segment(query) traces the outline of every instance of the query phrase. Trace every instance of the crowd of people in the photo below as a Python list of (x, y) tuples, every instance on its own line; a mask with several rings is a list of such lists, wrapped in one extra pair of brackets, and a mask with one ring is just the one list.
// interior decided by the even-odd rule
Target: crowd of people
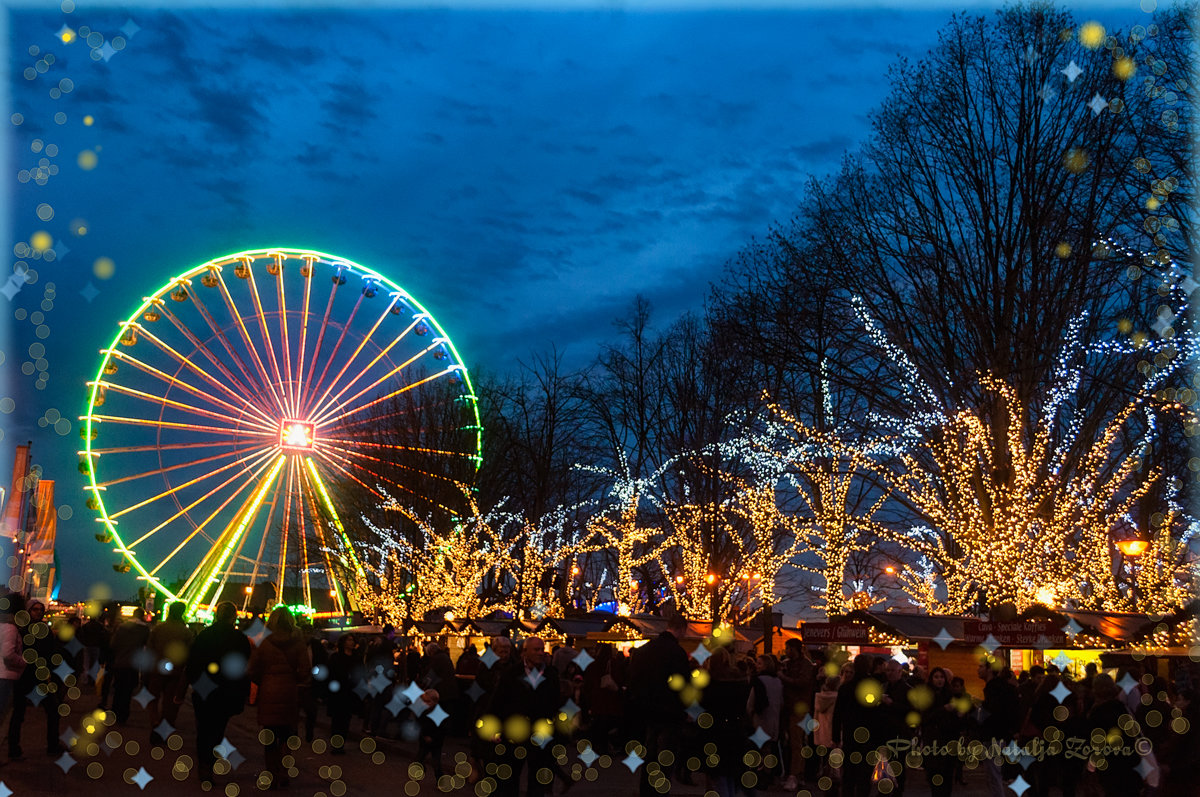
[(59, 703), (89, 686), (120, 727), (130, 723), (134, 695), (143, 690), (151, 746), (180, 731), (180, 708), (191, 695), (198, 778), (211, 786), (224, 772), (217, 751), (231, 719), (253, 704), (263, 750), (260, 786), (285, 789), (296, 772), (286, 744), (295, 737), (326, 737), (332, 755), (343, 755), (355, 736), (393, 737), (415, 742), (415, 760), (445, 778), (443, 746), (448, 735), (462, 739), (471, 763), (465, 783), (491, 778), (489, 793), (543, 795), (578, 779), (565, 768), (564, 747), (623, 760), (637, 770), (641, 795), (664, 793), (672, 782), (703, 785), (725, 797), (758, 789), (836, 793), (850, 797), (879, 793), (902, 795), (914, 777), (923, 777), (934, 797), (949, 797), (976, 768), (989, 795), (1000, 797), (1019, 774), (1035, 797), (1057, 791), (1071, 797), (1086, 783), (1108, 797), (1191, 795), (1200, 775), (1200, 707), (1183, 676), (1173, 684), (1129, 666), (1115, 678), (1092, 665), (1076, 679), (1052, 665), (1034, 666), (1016, 676), (998, 659), (987, 657), (979, 663), (980, 694), (969, 694), (966, 681), (942, 666), (926, 671), (898, 657), (806, 649), (799, 640), (789, 639), (782, 656), (737, 654), (730, 645), (685, 649), (686, 622), (669, 616), (666, 631), (626, 654), (609, 644), (547, 648), (545, 638), (495, 636), (480, 650), (469, 644), (455, 660), (438, 640), (417, 645), (385, 626), (380, 634), (343, 633), (327, 640), (281, 606), (270, 612), (264, 627), (249, 628), (232, 603), (220, 603), (207, 627), (189, 626), (178, 603), (151, 625), (140, 608), (125, 620), (109, 622), (103, 617), (46, 622), (44, 606), (12, 594), (0, 598), (0, 720), (10, 705), (8, 758), (22, 758), (22, 726), (29, 707), (46, 713), (46, 753), (61, 755)]

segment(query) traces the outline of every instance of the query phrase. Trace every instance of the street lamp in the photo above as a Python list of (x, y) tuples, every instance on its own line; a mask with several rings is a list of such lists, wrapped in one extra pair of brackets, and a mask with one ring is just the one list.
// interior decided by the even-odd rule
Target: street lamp
[(1116, 544), (1121, 553), (1130, 557), (1136, 557), (1142, 555), (1149, 548), (1149, 541), (1142, 539), (1119, 540)]
[(1117, 549), (1125, 556), (1136, 557), (1145, 553), (1150, 545), (1150, 541), (1145, 534), (1127, 519), (1120, 518), (1111, 530), (1110, 535)]
[(1129, 568), (1130, 572), (1131, 592), (1135, 611), (1140, 602), (1137, 578), (1134, 569), (1134, 563), (1138, 557), (1144, 554), (1150, 546), (1148, 535), (1125, 518), (1119, 518), (1109, 534), (1115, 546), (1123, 556), (1130, 559)]
[(710, 591), (710, 605), (711, 617), (714, 628), (719, 621), (718, 615), (719, 611), (719, 607), (717, 595), (717, 589), (716, 585), (719, 578), (716, 574), (709, 572), (705, 579)]

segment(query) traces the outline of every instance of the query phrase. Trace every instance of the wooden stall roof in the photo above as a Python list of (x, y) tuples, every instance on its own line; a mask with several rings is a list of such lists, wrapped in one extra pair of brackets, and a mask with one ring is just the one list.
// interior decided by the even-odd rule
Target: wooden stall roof
[(1073, 620), (1081, 630), (1075, 633), (1098, 638), (1110, 646), (1117, 647), (1133, 642), (1140, 637), (1140, 633), (1152, 619), (1149, 615), (1138, 613), (1086, 611), (1061, 609), (1057, 610), (1035, 604), (1017, 617), (1021, 620), (1037, 619), (1050, 621), (1062, 627), (1068, 627)]
[(586, 637), (590, 634), (607, 632), (622, 619), (616, 615), (609, 613), (593, 612), (583, 616), (559, 618), (547, 618), (544, 623), (560, 634), (569, 637)]
[(492, 637), (506, 635), (506, 633), (512, 626), (513, 621), (510, 619), (491, 619), (477, 618), (469, 621), (470, 625), (482, 636)]
[[(656, 637), (667, 630), (667, 619), (654, 615), (633, 615), (622, 619), (632, 626), (643, 637), (649, 639)], [(700, 641), (712, 637), (713, 625), (712, 621), (689, 621), (682, 641)], [(734, 628), (734, 641), (749, 642), (749, 638), (746, 634), (747, 629), (741, 626)]]
[[(772, 637), (773, 649), (777, 651), (790, 639), (804, 640), (800, 629), (777, 626), (773, 629)], [(738, 627), (737, 632), (745, 637), (748, 642), (757, 648), (763, 643), (764, 634), (761, 626), (757, 624), (752, 624), (745, 626)]]
[(944, 631), (956, 639), (962, 639), (964, 635), (964, 617), (957, 615), (938, 615), (892, 612), (860, 612), (869, 618), (869, 623), (880, 629), (913, 642), (926, 642), (938, 638)]
[(1173, 631), (1185, 623), (1189, 624), (1200, 618), (1200, 598), (1161, 618), (1150, 617), (1147, 623), (1136, 632), (1135, 640), (1141, 640), (1154, 634), (1163, 625)]
[(415, 629), (420, 633), (427, 635), (436, 635), (442, 633), (446, 629), (448, 625), (447, 621), (441, 620), (423, 620), (419, 621), (412, 621), (410, 627)]

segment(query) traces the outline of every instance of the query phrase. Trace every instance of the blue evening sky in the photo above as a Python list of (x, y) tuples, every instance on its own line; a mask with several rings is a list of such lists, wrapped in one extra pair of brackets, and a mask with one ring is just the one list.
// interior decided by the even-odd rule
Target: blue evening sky
[[(83, 500), (77, 421), (102, 348), (143, 297), (186, 268), (231, 251), (271, 246), (310, 247), (355, 260), (393, 277), (434, 313), (469, 363), (498, 373), (555, 344), (573, 365), (589, 361), (637, 293), (652, 300), (659, 324), (701, 307), (709, 285), (743, 244), (793, 213), (809, 175), (826, 175), (869, 133), (869, 115), (886, 94), (886, 68), (900, 57), (918, 59), (936, 42), (937, 29), (959, 8), (990, 14), (996, 3), (753, 3), (750, 11), (709, 3), (450, 3), (439, 9), (397, 3), (145, 4), (10, 2), (7, 8), (5, 104), (8, 129), (0, 165), (7, 208), (0, 221), (12, 265), (39, 230), (53, 236), (55, 260), (22, 258), (37, 280), (0, 279), (0, 483), (7, 487), (13, 446), (32, 439), (34, 458), (56, 482), (64, 597), (83, 598), (94, 582), (109, 582), (123, 598), (133, 581), (118, 583)], [(1081, 6), (1076, 17), (1128, 26), (1149, 19), (1135, 0)], [(66, 26), (102, 37), (65, 43), (56, 35)]]

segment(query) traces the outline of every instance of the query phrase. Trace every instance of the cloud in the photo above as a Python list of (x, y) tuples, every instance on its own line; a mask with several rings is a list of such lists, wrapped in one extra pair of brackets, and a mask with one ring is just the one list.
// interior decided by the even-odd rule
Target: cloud
[(301, 152), (294, 156), (294, 161), (299, 164), (305, 166), (318, 166), (327, 164), (332, 160), (335, 155), (335, 149), (326, 145), (319, 145), (313, 142), (307, 142)]
[(436, 117), (444, 121), (464, 124), (469, 126), (496, 127), (496, 123), (493, 113), (493, 108), (477, 103), (466, 101), (451, 97), (443, 97), (440, 102), (440, 106), (435, 113)]
[(273, 66), (281, 70), (294, 71), (314, 66), (320, 61), (327, 59), (329, 51), (312, 45), (298, 44), (296, 37), (291, 35), (285, 36), (278, 33), (269, 36), (260, 29), (243, 38), (240, 44), (240, 52), (248, 59)]
[(72, 100), (75, 105), (85, 107), (90, 113), (98, 106), (109, 106), (125, 101), (124, 97), (119, 96), (106, 85), (91, 79), (84, 79), (79, 81), (74, 90), (74, 95)]
[(267, 100), (262, 93), (247, 86), (229, 86), (213, 87), (198, 85), (192, 87), (191, 97), (196, 107), (196, 118), (207, 125), (210, 141), (220, 146), (243, 149), (267, 128), (268, 117), (264, 112)]
[(850, 138), (839, 135), (790, 147), (788, 151), (791, 156), (804, 161), (813, 161), (825, 164), (833, 163), (835, 165), (841, 159), (842, 155), (852, 147), (854, 143)]
[(360, 78), (350, 77), (329, 83), (325, 94), (320, 103), (323, 126), (344, 136), (362, 137), (365, 133), (366, 123), (380, 117), (374, 107), (378, 100), (376, 94), (369, 90)]
[(562, 192), (568, 196), (581, 200), (589, 205), (600, 206), (606, 204), (608, 198), (598, 193), (577, 188), (568, 188)]
[(830, 46), (846, 58), (858, 58), (868, 54), (893, 58), (917, 54), (916, 48), (909, 42), (897, 37), (886, 37), (882, 38), (862, 35), (854, 36), (832, 36), (827, 40)]
[[(150, 75), (158, 75), (165, 85), (186, 85), (204, 77), (204, 73), (213, 74), (208, 68), (211, 62), (193, 52), (192, 42), (205, 40), (209, 34), (217, 33), (218, 29), (207, 25), (202, 16), (195, 13), (176, 14), (165, 12), (154, 15), (153, 19), (142, 18), (145, 26), (135, 40), (138, 54), (145, 57), (144, 65), (159, 68), (151, 70)], [(209, 50), (208, 55), (215, 55), (218, 51)]]
[(647, 153), (627, 153), (619, 156), (618, 161), (622, 163), (645, 168), (652, 168), (660, 165), (665, 162), (661, 157)]

